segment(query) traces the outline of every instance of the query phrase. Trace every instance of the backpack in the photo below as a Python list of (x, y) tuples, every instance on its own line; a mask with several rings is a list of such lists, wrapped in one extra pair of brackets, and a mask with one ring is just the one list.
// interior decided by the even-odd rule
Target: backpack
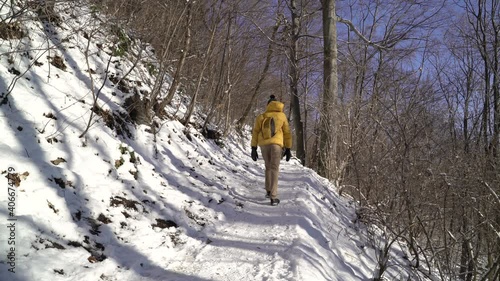
[(269, 139), (273, 137), (276, 133), (276, 127), (274, 118), (271, 116), (267, 116), (266, 118), (265, 116), (262, 122), (262, 133), (263, 139)]

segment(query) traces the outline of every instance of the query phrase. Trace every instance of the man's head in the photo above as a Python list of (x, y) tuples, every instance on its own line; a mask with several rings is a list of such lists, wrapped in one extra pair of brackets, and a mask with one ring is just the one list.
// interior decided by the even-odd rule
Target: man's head
[(269, 99), (267, 104), (268, 104), (273, 101), (276, 101), (276, 99), (274, 95), (270, 95), (270, 99)]

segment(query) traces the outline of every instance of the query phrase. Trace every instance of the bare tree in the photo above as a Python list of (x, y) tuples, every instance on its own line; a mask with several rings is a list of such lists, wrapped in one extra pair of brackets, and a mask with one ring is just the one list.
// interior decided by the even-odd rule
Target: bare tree
[(238, 130), (241, 130), (247, 119), (252, 109), (255, 105), (255, 101), (260, 92), (261, 88), (266, 77), (268, 73), (271, 63), (276, 42), (277, 33), (284, 19), (281, 14), (277, 14), (275, 24), (272, 31), (268, 45), (267, 51), (265, 59), (264, 66), (254, 87), (252, 92), (251, 97), (245, 108), (242, 115), (238, 120), (236, 126)]
[[(157, 114), (161, 110), (163, 110), (165, 106), (171, 102), (175, 94), (178, 90), (180, 85), (180, 81), (182, 72), (186, 59), (188, 53), (190, 48), (191, 40), (191, 33), (192, 11), (192, 5), (193, 5), (192, 1), (188, 1), (186, 5), (187, 14), (186, 21), (185, 36), (184, 47), (180, 51), (180, 57), (174, 74), (172, 80), (167, 96), (161, 101), (158, 107)], [(155, 96), (151, 98), (155, 101)]]
[[(484, 67), (484, 110), (482, 127), (485, 149), (486, 153), (491, 155), (495, 159), (499, 157), (500, 127), (500, 55), (498, 51), (500, 47), (500, 16), (498, 15), (500, 10), (500, 1), (493, 0), (489, 1), (483, 0), (469, 0), (464, 3), (468, 21), (474, 32), (470, 38), (475, 43), (483, 61)], [(492, 111), (493, 117), (492, 123), (493, 131), (491, 142), (488, 138), (488, 127), (490, 122), (490, 112)]]
[(336, 4), (336, 0), (322, 0), (323, 24), (323, 32), (324, 48), (323, 89), (319, 132), (318, 173), (323, 176), (331, 180), (336, 179), (338, 175), (337, 172), (337, 158), (336, 151), (337, 147), (336, 136), (337, 130), (336, 119), (338, 91), (337, 48)]
[(299, 80), (300, 76), (299, 67), (299, 59), (298, 55), (299, 49), (299, 40), (301, 32), (300, 27), (301, 9), (300, 11), (296, 0), (290, 0), (290, 3), (289, 7), (291, 15), (290, 37), (289, 48), (289, 54), (288, 58), (289, 62), (289, 73), (291, 100), (291, 107), (293, 116), (292, 119), (294, 125), (295, 137), (296, 156), (304, 166), (306, 157), (305, 153), (304, 132), (304, 127), (302, 117), (301, 106), (299, 94)]
[[(194, 111), (197, 101), (198, 96), (201, 90), (202, 84), (204, 78), (205, 72), (212, 58), (212, 54), (214, 49), (214, 42), (218, 29), (217, 27), (219, 23), (220, 17), (214, 17), (211, 22), (209, 29), (210, 32), (208, 44), (204, 53), (203, 58), (203, 62), (198, 74), (198, 76), (193, 95), (189, 104), (188, 109), (182, 121), (183, 124), (186, 125), (190, 122), (190, 119)], [(221, 12), (215, 4), (211, 5), (210, 9), (216, 14)]]

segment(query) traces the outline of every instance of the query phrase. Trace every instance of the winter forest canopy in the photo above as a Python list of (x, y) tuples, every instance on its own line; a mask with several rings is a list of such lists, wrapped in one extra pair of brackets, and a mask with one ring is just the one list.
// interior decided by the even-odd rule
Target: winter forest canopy
[[(85, 35), (91, 40), (104, 24), (114, 31), (114, 50), (116, 56), (124, 55), (141, 41), (140, 52), (133, 54), (138, 61), (144, 58), (150, 45), (158, 62), (151, 65), (149, 71), (156, 77), (151, 92), (142, 94), (131, 106), (133, 122), (154, 126), (154, 119), (168, 117), (164, 109), (176, 94), (188, 95), (191, 104), (181, 122), (188, 125), (195, 107), (205, 115), (202, 130), (206, 131), (208, 124), (215, 124), (222, 135), (247, 132), (246, 127), (253, 124), (254, 117), (264, 109), (268, 97), (272, 94), (284, 102), (294, 134), (294, 152), (301, 162), (326, 177), (359, 202), (359, 219), (381, 225), (387, 236), (405, 239), (412, 251), (411, 259), (437, 270), (443, 280), (500, 280), (500, 0), (272, 0), (206, 0), (202, 1), (170, 0), (90, 0), (93, 11), (108, 15), (105, 22), (96, 22), (94, 32)], [(64, 0), (44, 1), (12, 1), (1, 1), (3, 5), (15, 3), (19, 8), (0, 20), (0, 37), (4, 40), (22, 36), (20, 27), (27, 11), (35, 10), (38, 16), (55, 23), (62, 20), (54, 11), (54, 6), (64, 2), (82, 6), (83, 1)], [(163, 94), (163, 86), (168, 83), (171, 89)]]

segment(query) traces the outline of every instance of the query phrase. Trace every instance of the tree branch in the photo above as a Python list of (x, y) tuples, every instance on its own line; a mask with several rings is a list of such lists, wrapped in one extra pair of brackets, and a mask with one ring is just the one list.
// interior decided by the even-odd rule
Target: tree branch
[(345, 24), (347, 27), (348, 25), (349, 30), (354, 32), (359, 38), (369, 45), (381, 50), (386, 50), (390, 49), (386, 47), (377, 42), (373, 42), (364, 36), (354, 25), (351, 21), (344, 19), (339, 16), (336, 16), (337, 23), (338, 22)]

